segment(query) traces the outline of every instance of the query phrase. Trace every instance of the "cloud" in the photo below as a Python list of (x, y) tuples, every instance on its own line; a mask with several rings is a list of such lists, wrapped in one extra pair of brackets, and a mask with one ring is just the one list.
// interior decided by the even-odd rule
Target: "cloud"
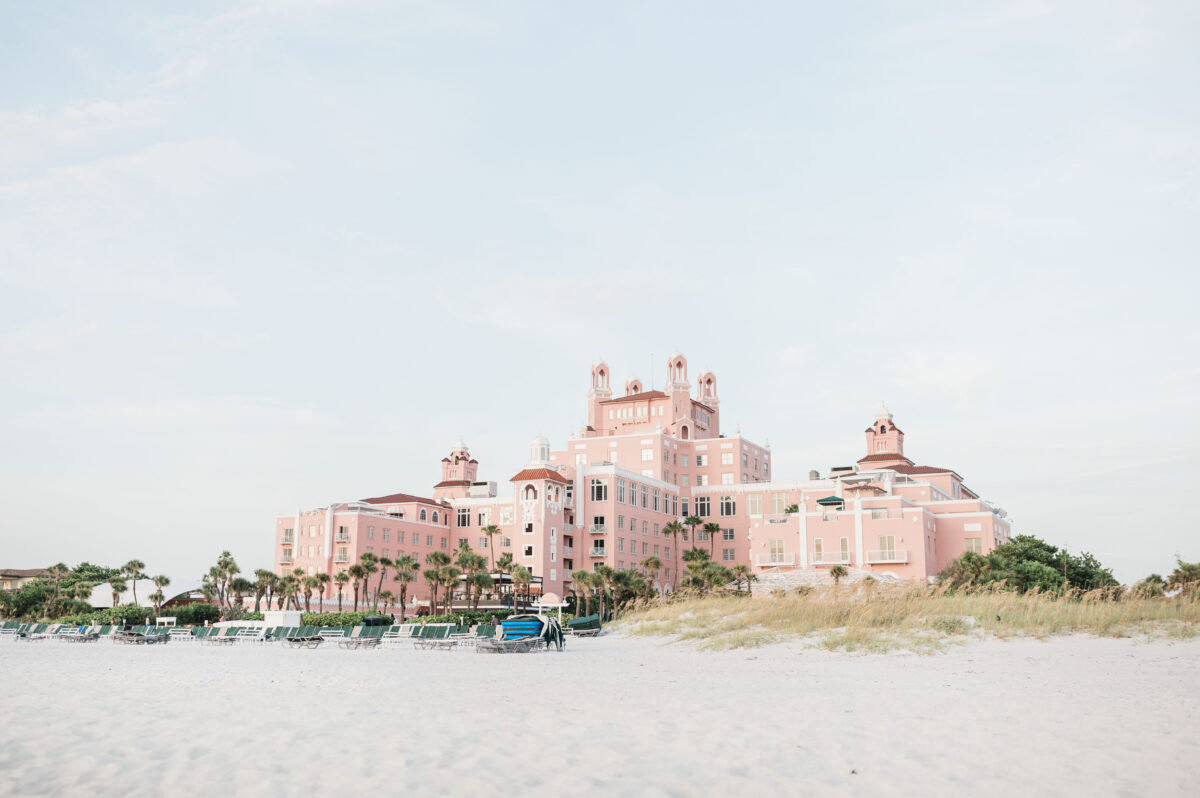
[(0, 111), (0, 175), (37, 164), (79, 148), (93, 148), (116, 136), (153, 127), (162, 122), (169, 103), (162, 97), (142, 97), (118, 102), (101, 99), (80, 101), (49, 111)]

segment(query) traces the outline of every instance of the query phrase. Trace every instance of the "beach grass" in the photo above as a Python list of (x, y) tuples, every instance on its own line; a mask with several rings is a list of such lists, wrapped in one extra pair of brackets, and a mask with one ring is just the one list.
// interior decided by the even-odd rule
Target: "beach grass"
[(881, 653), (892, 650), (935, 652), (975, 636), (1007, 637), (1017, 635), (1044, 638), (1055, 635), (1076, 634), (1116, 637), (1148, 636), (1187, 639), (1196, 636), (1200, 622), (1200, 592), (1173, 597), (1139, 598), (1127, 594), (1115, 599), (1106, 591), (1070, 592), (1062, 596), (1032, 592), (1024, 594), (998, 589), (948, 591), (941, 588), (864, 583), (754, 599), (728, 595), (670, 597), (633, 608), (612, 625), (617, 629), (634, 636), (671, 636), (706, 649), (750, 648), (787, 640), (806, 639), (814, 645), (833, 650)]

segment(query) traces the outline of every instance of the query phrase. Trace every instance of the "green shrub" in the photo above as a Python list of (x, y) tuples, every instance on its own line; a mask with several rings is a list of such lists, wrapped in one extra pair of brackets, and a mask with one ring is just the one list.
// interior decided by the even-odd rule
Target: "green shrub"
[[(439, 615), (423, 616), (419, 618), (407, 618), (405, 623), (448, 623), (470, 625), (482, 623), (491, 623), (492, 616), (501, 621), (514, 613), (510, 610), (466, 610), (448, 615)], [(564, 613), (564, 619), (569, 617)]]
[(85, 613), (77, 613), (57, 619), (56, 622), (77, 625), (93, 624), (98, 625), (121, 625), (125, 623), (136, 625), (144, 625), (153, 622), (153, 609), (140, 607), (132, 604), (127, 604), (114, 608), (107, 608)]
[(197, 602), (163, 610), (163, 615), (176, 617), (176, 624), (181, 626), (190, 625), (201, 625), (218, 621), (222, 614), (220, 608), (211, 604)]
[(301, 621), (303, 626), (321, 626), (325, 627), (344, 626), (354, 626), (361, 625), (366, 617), (377, 614), (389, 624), (395, 619), (390, 615), (367, 612), (328, 612), (326, 613), (303, 613)]

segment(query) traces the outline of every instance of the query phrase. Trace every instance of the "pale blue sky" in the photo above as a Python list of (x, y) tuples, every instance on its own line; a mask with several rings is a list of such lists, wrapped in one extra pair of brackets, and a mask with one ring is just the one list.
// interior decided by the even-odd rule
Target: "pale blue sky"
[(661, 362), (673, 347), (718, 374), (724, 423), (773, 446), (778, 477), (795, 478), (861, 457), (862, 434), (881, 398), (889, 402), (915, 461), (956, 468), (976, 491), (1009, 509), (1018, 530), (1094, 552), (1125, 581), (1200, 555), (1192, 504), (1197, 491), (1197, 256), (1200, 251), (1200, 10), (1195, 3), (1031, 2), (845, 4), (324, 2), (223, 4), (8, 2), (0, 11), (0, 566), (32, 567), (59, 560), (119, 563), (136, 556), (178, 580), (198, 575), (227, 547), (246, 570), (269, 565), (273, 517), (303, 507), (394, 491), (428, 492), (449, 444), (461, 433), (489, 478), (503, 482), (526, 460), (528, 439), (542, 430), (557, 447), (583, 422), (589, 362), (603, 355), (618, 378), (662, 379)]

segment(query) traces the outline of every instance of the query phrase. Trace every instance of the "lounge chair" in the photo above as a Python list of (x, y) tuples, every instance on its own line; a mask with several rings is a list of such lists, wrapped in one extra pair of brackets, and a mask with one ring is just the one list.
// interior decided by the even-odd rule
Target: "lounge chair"
[(563, 647), (563, 633), (557, 621), (547, 616), (535, 615), (518, 615), (507, 618), (501, 626), (501, 636), (499, 640), (480, 641), (475, 648), (481, 653), (520, 653), (536, 651), (540, 648), (547, 649), (553, 644), (561, 651)]
[(564, 633), (581, 637), (598, 635), (601, 631), (601, 627), (600, 616), (597, 614), (587, 616), (573, 619), (567, 622)]

